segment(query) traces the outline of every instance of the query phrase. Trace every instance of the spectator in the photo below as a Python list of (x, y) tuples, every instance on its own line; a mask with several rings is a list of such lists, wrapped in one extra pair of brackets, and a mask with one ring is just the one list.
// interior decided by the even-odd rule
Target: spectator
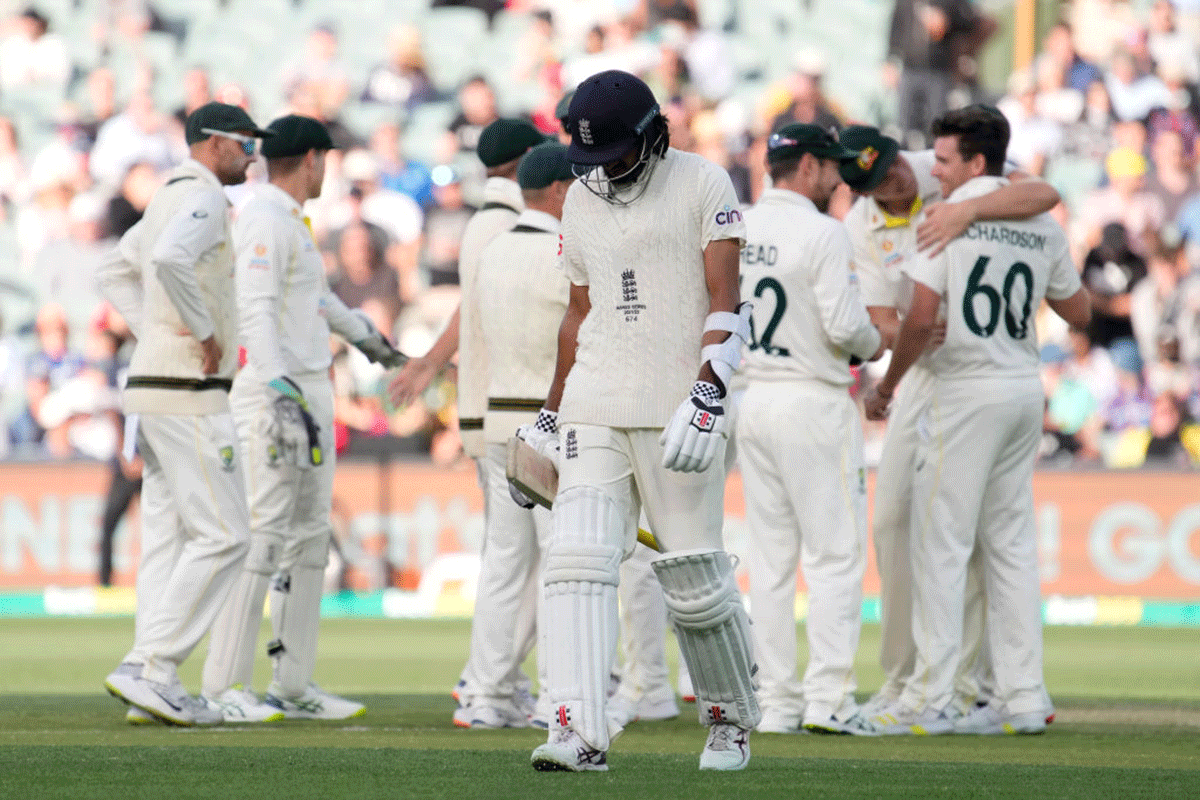
[(1044, 439), (1038, 453), (1042, 460), (1090, 461), (1100, 457), (1098, 433), (1101, 423), (1097, 413), (1099, 407), (1094, 397), (1081, 381), (1067, 373), (1066, 364), (1069, 357), (1066, 351), (1054, 344), (1044, 346), (1041, 352), (1043, 388), (1047, 398), (1047, 404), (1043, 422)]
[(1113, 130), (1113, 116), (1105, 82), (1099, 78), (1088, 85), (1084, 98), (1084, 106), (1079, 119), (1064, 129), (1063, 146), (1063, 153), (1097, 162), (1101, 162), (1114, 147)]
[(924, 147), (932, 121), (948, 110), (949, 97), (964, 76), (959, 60), (972, 59), (989, 30), (986, 19), (970, 0), (938, 0), (929, 3), (916, 0), (897, 0), (891, 20), (888, 44), (888, 57), (901, 65), (899, 89), (899, 123), (904, 133), (902, 144), (914, 149)]
[(1184, 72), (1178, 63), (1163, 61), (1158, 68), (1158, 74), (1167, 92), (1167, 100), (1163, 105), (1151, 110), (1147, 122), (1148, 139), (1152, 147), (1160, 134), (1170, 132), (1180, 135), (1189, 165), (1193, 160), (1200, 131), (1197, 122), (1197, 109), (1193, 95), (1185, 83)]
[(1109, 154), (1105, 162), (1110, 183), (1108, 187), (1093, 191), (1084, 201), (1077, 218), (1077, 238), (1089, 248), (1100, 245), (1102, 227), (1115, 222), (1121, 223), (1127, 232), (1130, 249), (1139, 255), (1147, 252), (1146, 235), (1159, 229), (1168, 221), (1164, 205), (1159, 198), (1145, 190), (1146, 160), (1140, 152), (1119, 146)]
[(473, 153), (477, 147), (480, 134), (487, 125), (499, 118), (494, 91), (483, 76), (475, 76), (466, 81), (458, 93), (459, 112), (449, 125), (447, 132), (449, 143), (443, 145), (443, 149), (448, 157), (442, 160), (449, 160), (456, 153)]
[(1151, 142), (1151, 157), (1153, 168), (1147, 176), (1146, 190), (1161, 201), (1167, 221), (1177, 219), (1184, 205), (1200, 188), (1194, 168), (1193, 151), (1185, 146), (1183, 136), (1174, 130), (1164, 130)]
[[(35, 258), (33, 280), (40, 301), (44, 303), (55, 301), (63, 307), (67, 327), (81, 339), (88, 330), (88, 324), (103, 301), (96, 283), (96, 270), (116, 241), (105, 238), (104, 224), (105, 198), (95, 193), (78, 194), (70, 201), (67, 211), (69, 224), (67, 237), (49, 241)], [(77, 348), (83, 344), (82, 340), (69, 343)]]
[(663, 12), (664, 39), (673, 41), (685, 67), (687, 84), (705, 102), (714, 103), (726, 98), (733, 92), (736, 74), (731, 47), (725, 36), (719, 30), (702, 28), (695, 8), (685, 3), (678, 3)]
[(378, 162), (371, 152), (363, 150), (353, 150), (343, 158), (343, 173), (351, 188), (351, 195), (343, 209), (343, 213), (348, 211), (351, 219), (360, 218), (385, 231), (387, 235), (384, 254), (385, 260), (398, 274), (404, 303), (412, 299), (406, 292), (405, 276), (415, 275), (425, 215), (413, 199), (399, 192), (381, 188)]
[(1072, 37), (1072, 30), (1069, 23), (1061, 21), (1053, 25), (1043, 41), (1043, 54), (1039, 57), (1052, 61), (1060, 66), (1065, 72), (1067, 85), (1081, 92), (1086, 92), (1094, 82), (1103, 80), (1103, 74), (1096, 65), (1087, 61), (1077, 53)]
[(304, 88), (315, 97), (316, 104), (324, 113), (320, 119), (335, 118), (349, 95), (349, 73), (338, 57), (338, 36), (333, 22), (324, 22), (313, 28), (307, 38), (301, 55), (286, 65), (281, 77), (285, 97), (290, 101)]
[(788, 81), (789, 101), (786, 107), (772, 119), (770, 127), (772, 131), (793, 123), (814, 124), (826, 129), (840, 128), (843, 115), (825, 98), (821, 85), (826, 66), (825, 57), (815, 50), (801, 50), (795, 57), (793, 71)]
[(1130, 320), (1142, 360), (1152, 363), (1158, 360), (1160, 337), (1164, 325), (1172, 325), (1180, 315), (1179, 308), (1188, 290), (1178, 291), (1183, 283), (1200, 289), (1200, 280), (1190, 278), (1190, 267), (1185, 249), (1178, 230), (1171, 225), (1158, 236), (1158, 243), (1149, 256), (1147, 278), (1133, 287), (1130, 302)]
[(15, 30), (0, 43), (0, 88), (6, 93), (23, 88), (46, 88), (63, 90), (71, 74), (72, 67), (66, 44), (60, 35), (48, 32), (49, 20), (31, 5), (17, 17)]
[(1007, 157), (1014, 162), (1024, 171), (1032, 175), (1043, 175), (1047, 160), (1054, 156), (1062, 146), (1063, 132), (1060, 124), (1044, 115), (1039, 108), (1037, 88), (1033, 77), (1027, 69), (1012, 73), (1008, 82), (1009, 94), (998, 102), (998, 107), (1008, 120), (1011, 131)]
[(131, 166), (121, 183), (118, 193), (109, 199), (105, 214), (105, 235), (119, 239), (130, 228), (140, 220), (154, 192), (161, 183), (160, 174), (152, 164), (140, 162)]
[(1072, 327), (1069, 334), (1069, 357), (1065, 367), (1065, 374), (1085, 387), (1095, 402), (1096, 409), (1103, 409), (1111, 403), (1117, 394), (1117, 381), (1116, 370), (1107, 351), (1094, 343), (1088, 331)]
[(24, 357), (20, 343), (7, 326), (0, 308), (0, 422), (4, 426), (0, 431), (0, 460), (9, 454), (10, 444), (9, 416), (11, 410), (19, 408), (23, 405)]
[(458, 265), (460, 244), (467, 224), (475, 209), (465, 203), (460, 178), (451, 167), (443, 165), (433, 169), (434, 191), (436, 202), (426, 219), (423, 254), (420, 262), (430, 287), (459, 284)]
[(1177, 28), (1175, 4), (1170, 0), (1154, 0), (1149, 17), (1147, 48), (1154, 61), (1159, 64), (1170, 62), (1181, 66), (1185, 82), (1193, 85), (1200, 81), (1200, 60), (1197, 56), (1197, 43)]
[(1040, 59), (1034, 64), (1037, 96), (1036, 106), (1038, 113), (1060, 125), (1067, 125), (1079, 119), (1084, 110), (1085, 100), (1083, 92), (1068, 85), (1066, 81), (1066, 71), (1060, 64), (1048, 59)]
[(0, 221), (10, 218), (12, 209), (19, 204), (26, 202), (28, 198), (28, 172), (20, 151), (15, 127), (9, 117), (0, 117)]
[(1150, 419), (1153, 397), (1143, 381), (1143, 364), (1135, 344), (1129, 339), (1118, 341), (1110, 351), (1117, 375), (1117, 393), (1104, 410), (1104, 426), (1107, 431), (1120, 433), (1130, 429), (1147, 427)]
[(173, 138), (165, 117), (155, 106), (153, 98), (147, 89), (135, 92), (124, 112), (108, 120), (100, 129), (90, 157), (90, 171), (95, 181), (113, 187), (117, 186), (132, 166), (139, 162), (149, 163), (162, 172), (184, 159), (183, 144)]
[(1165, 393), (1155, 397), (1148, 425), (1142, 428), (1127, 430), (1115, 444), (1108, 460), (1108, 465), (1115, 468), (1153, 467), (1162, 468), (1194, 468), (1200, 464), (1200, 426), (1185, 417), (1179, 401), (1170, 394)]
[[(46, 430), (40, 422), (43, 403), (50, 394), (60, 389), (83, 372), (87, 364), (81, 355), (68, 349), (69, 333), (65, 311), (59, 304), (47, 303), (39, 309), (36, 322), (38, 349), (26, 362), (25, 373), (26, 407), (10, 428), (10, 437), (15, 446), (28, 452), (41, 452)], [(56, 441), (61, 442), (65, 431), (61, 431)], [(59, 427), (66, 423), (58, 420)]]
[(1134, 339), (1130, 316), (1132, 292), (1138, 283), (1147, 276), (1146, 262), (1130, 249), (1126, 232), (1120, 223), (1110, 223), (1104, 227), (1100, 244), (1090, 252), (1085, 259), (1081, 277), (1090, 297), (1093, 311), (1089, 337), (1099, 347), (1108, 348), (1116, 341)]
[(350, 308), (359, 308), (369, 299), (375, 299), (383, 303), (390, 319), (394, 320), (399, 313), (399, 284), (397, 273), (388, 267), (384, 259), (384, 250), (368, 225), (361, 221), (355, 221), (340, 231), (336, 239), (336, 257), (337, 271), (330, 283), (332, 291)]
[(388, 36), (388, 61), (373, 67), (367, 76), (366, 83), (360, 98), (362, 102), (384, 104), (411, 113), (418, 105), (439, 100), (439, 95), (427, 74), (419, 29), (411, 25), (404, 25), (393, 29)]
[(370, 147), (378, 165), (380, 186), (384, 189), (399, 192), (413, 199), (426, 211), (434, 204), (433, 185), (429, 169), (423, 164), (405, 157), (401, 150), (400, 126), (393, 122), (384, 122), (375, 129), (370, 140)]
[(1081, 57), (1095, 64), (1108, 64), (1118, 47), (1130, 33), (1139, 29), (1138, 20), (1128, 0), (1073, 0), (1069, 18), (1074, 37), (1075, 48)]
[(183, 77), (183, 104), (175, 110), (173, 115), (180, 125), (184, 125), (188, 115), (197, 108), (213, 100), (209, 75), (205, 68), (197, 66), (188, 70)]
[(88, 75), (85, 84), (87, 102), (84, 117), (79, 124), (87, 137), (89, 150), (96, 142), (100, 128), (110, 119), (117, 114), (116, 99), (116, 81), (112, 69), (106, 66), (100, 66), (92, 70)]
[(1127, 48), (1122, 47), (1116, 51), (1105, 79), (1114, 114), (1119, 120), (1145, 120), (1153, 109), (1166, 106), (1173, 102), (1169, 90), (1157, 75), (1140, 71), (1134, 56)]

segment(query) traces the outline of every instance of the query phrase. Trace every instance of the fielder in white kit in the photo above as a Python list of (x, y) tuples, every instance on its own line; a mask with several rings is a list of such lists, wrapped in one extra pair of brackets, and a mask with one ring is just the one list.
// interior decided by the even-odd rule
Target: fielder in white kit
[(529, 727), (529, 713), (515, 702), (517, 687), (513, 680), (529, 650), (518, 640), (527, 586), (533, 581), (538, 591), (538, 670), (546, 702), (540, 583), (543, 554), (551, 533), (551, 514), (514, 490), (511, 495), (506, 475), (506, 443), (520, 426), (534, 422), (549, 390), (555, 369), (558, 329), (568, 304), (569, 284), (557, 263), (559, 224), (567, 191), (574, 179), (564, 145), (550, 141), (529, 150), (521, 160), (517, 175), (525, 206), (512, 229), (497, 236), (482, 250), (476, 282), (476, 313), (481, 326), (480, 346), (488, 367), (487, 410), (484, 419), (485, 454), (480, 463), (488, 496), (485, 540), (477, 592), (487, 603), (477, 604), (472, 633), (475, 690), (468, 706), (470, 728)]
[[(486, 451), (483, 427), (487, 402), (488, 368), (479, 317), (477, 280), (482, 249), (498, 235), (512, 228), (524, 207), (521, 191), (516, 179), (520, 158), (530, 149), (547, 139), (527, 120), (501, 118), (482, 130), (476, 152), (488, 172), (484, 190), (484, 206), (469, 219), (460, 245), (459, 272), (461, 295), (459, 307), (427, 355), (412, 359), (389, 386), (392, 401), (400, 406), (413, 401), (458, 353), (457, 411), (464, 453), (476, 461), (478, 481), (483, 494), (485, 523), (491, 512), (489, 504), (490, 491), (482, 460)], [(515, 643), (519, 656), (511, 680), (518, 687), (519, 701), (530, 714), (535, 713), (528, 688), (531, 683), (519, 667), (535, 641), (537, 581), (532, 579), (525, 588), (523, 609), (515, 637), (501, 631), (485, 614), (491, 603), (485, 593), (478, 596), (472, 626), (472, 641), (492, 634)], [(472, 724), (476, 690), (475, 670), (479, 652), (473, 647), (452, 693), (459, 704), (452, 717), (453, 725), (469, 728)], [(499, 645), (492, 641), (486, 652), (497, 653)], [(499, 490), (507, 493), (507, 481)]]
[[(861, 195), (844, 220), (854, 247), (854, 260), (862, 297), (874, 323), (889, 337), (894, 337), (911, 297), (911, 282), (902, 274), (903, 263), (917, 255), (919, 246), (933, 246), (933, 253), (977, 219), (1027, 218), (1048, 211), (1060, 200), (1056, 190), (1042, 180), (1023, 179), (968, 201), (944, 204), (940, 183), (933, 177), (933, 151), (901, 152), (897, 141), (868, 126), (850, 126), (841, 132), (840, 141), (858, 157), (841, 162), (840, 173), (849, 186)], [(884, 447), (876, 477), (872, 530), (881, 584), (882, 610), (880, 660), (885, 675), (884, 684), (865, 706), (866, 715), (886, 718), (889, 705), (897, 701), (913, 669), (916, 654), (911, 631), (912, 584), (928, 578), (913, 573), (908, 555), (913, 470), (917, 445), (917, 421), (926, 406), (933, 379), (923, 356), (906, 374), (889, 417)], [(976, 564), (969, 568), (965, 613), (963, 659), (959, 669), (959, 710), (966, 711), (987, 687), (981, 685), (989, 669), (985, 651), (981, 653), (983, 603)], [(939, 343), (935, 335), (930, 349)]]
[[(1087, 325), (1091, 306), (1070, 257), (1064, 231), (1046, 215), (1031, 219), (974, 223), (938, 256), (913, 258), (904, 268), (914, 283), (912, 303), (901, 327), (889, 371), (865, 401), (870, 419), (885, 418), (889, 401), (902, 376), (924, 350), (944, 298), (946, 310), (946, 341), (929, 362), (935, 380), (927, 409), (922, 416), (913, 491), (912, 558), (914, 572), (931, 577), (913, 586), (913, 635), (917, 650), (915, 669), (891, 715), (914, 733), (1039, 733), (1045, 730), (1049, 707), (1042, 672), (1041, 610), (1031, 475), (1041, 434), (1044, 401), (1033, 315), (1043, 299), (1072, 325)], [(1008, 121), (995, 109), (974, 106), (948, 113), (934, 123), (936, 164), (934, 172), (950, 202), (977, 197), (1004, 184), (1001, 172), (1009, 135)], [(986, 604), (985, 628), (997, 686), (992, 700), (959, 717), (953, 711), (955, 673), (961, 647), (967, 561), (978, 546)]]
[(536, 770), (606, 770), (609, 741), (620, 730), (605, 717), (607, 686), (617, 643), (618, 565), (634, 548), (639, 510), (644, 507), (652, 530), (667, 553), (653, 561), (695, 685), (699, 718), (711, 728), (700, 762), (701, 769), (742, 769), (749, 760), (748, 734), (760, 717), (752, 686), (753, 658), (747, 620), (728, 555), (722, 551), (724, 425), (722, 400), (748, 333), (749, 307), (738, 312), (738, 254), (745, 234), (732, 184), (724, 170), (701, 157), (669, 148), (666, 120), (648, 87), (633, 75), (613, 69), (588, 78), (576, 91), (569, 108), (570, 157), (580, 178), (568, 192), (562, 220), (562, 267), (571, 283), (569, 307), (561, 325), (554, 383), (537, 423), (518, 433), (537, 450), (559, 461), (559, 483), (554, 512), (554, 529), (545, 569), (548, 675), (553, 711), (548, 741), (532, 753)]
[(98, 272), (98, 284), (137, 338), (123, 400), (126, 417), (137, 415), (137, 446), (144, 460), (142, 504), (143, 527), (133, 648), (104, 683), (109, 692), (133, 707), (131, 721), (145, 720), (145, 714), (178, 725), (217, 724), (224, 720), (220, 710), (186, 694), (176, 670), (208, 631), (224, 601), (246, 554), (249, 525), (241, 465), (228, 395), (237, 362), (237, 333), (228, 201), (222, 186), (243, 183), (258, 138), (267, 136), (240, 107), (212, 102), (193, 111), (184, 125), (191, 158), (167, 174), (165, 184), (155, 193), (141, 221), (128, 231)]
[[(328, 288), (323, 261), (303, 211), (303, 203), (320, 195), (326, 154), (334, 145), (324, 125), (312, 118), (291, 114), (274, 121), (266, 129), (274, 134), (263, 147), (269, 182), (257, 188), (239, 213), (234, 227), (239, 333), (248, 361), (235, 378), (230, 398), (245, 464), (251, 535), (245, 566), (213, 629), (203, 676), (204, 695), (231, 719), (253, 722), (276, 718), (343, 719), (363, 714), (364, 705), (323, 691), (313, 682), (324, 574), (332, 532), (330, 518), (336, 457), (333, 439), (333, 393), (329, 374), (331, 329), (384, 366), (398, 366), (400, 358), (362, 312), (349, 310)], [(252, 691), (254, 657), (265, 598), (274, 576), (271, 607), (273, 638), (266, 649), (273, 662), (273, 675), (262, 703)]]
[[(856, 156), (819, 126), (792, 123), (769, 137), (766, 159), (773, 185), (745, 215), (746, 244), (741, 253), (742, 286), (755, 304), (751, 336), (742, 370), (748, 384), (738, 412), (737, 435), (750, 536), (747, 557), (762, 720), (757, 730), (775, 733), (810, 731), (823, 733), (872, 734), (855, 701), (854, 659), (861, 629), (862, 580), (866, 563), (866, 493), (861, 421), (851, 394), (850, 357), (866, 360), (880, 357), (888, 345), (872, 322), (859, 295), (850, 240), (841, 222), (825, 214), (832, 193), (841, 183), (839, 161)], [(809, 658), (802, 685), (797, 679), (795, 602), (797, 565), (801, 565), (808, 590), (807, 630)]]

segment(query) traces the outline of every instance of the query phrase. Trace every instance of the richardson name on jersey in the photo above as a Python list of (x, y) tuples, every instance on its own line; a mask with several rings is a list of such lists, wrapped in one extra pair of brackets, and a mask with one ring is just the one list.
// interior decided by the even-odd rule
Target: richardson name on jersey
[(966, 238), (997, 242), (1033, 250), (1044, 251), (1046, 240), (1044, 235), (1030, 232), (1022, 231), (994, 224), (972, 224), (964, 234)]

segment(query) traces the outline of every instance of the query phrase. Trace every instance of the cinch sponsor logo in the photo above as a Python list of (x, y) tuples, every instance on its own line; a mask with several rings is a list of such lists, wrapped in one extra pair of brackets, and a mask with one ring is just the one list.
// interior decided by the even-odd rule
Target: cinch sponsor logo
[(725, 208), (717, 213), (715, 217), (716, 224), (724, 225), (742, 221), (743, 217), (740, 211), (729, 206), (725, 206)]

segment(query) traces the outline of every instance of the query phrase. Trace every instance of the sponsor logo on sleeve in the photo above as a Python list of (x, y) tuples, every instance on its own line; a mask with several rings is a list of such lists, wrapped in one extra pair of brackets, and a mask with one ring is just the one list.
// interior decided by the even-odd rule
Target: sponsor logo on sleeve
[(727, 225), (742, 222), (743, 218), (741, 212), (737, 209), (735, 209), (727, 204), (722, 210), (717, 212), (715, 216), (715, 220), (718, 225)]

